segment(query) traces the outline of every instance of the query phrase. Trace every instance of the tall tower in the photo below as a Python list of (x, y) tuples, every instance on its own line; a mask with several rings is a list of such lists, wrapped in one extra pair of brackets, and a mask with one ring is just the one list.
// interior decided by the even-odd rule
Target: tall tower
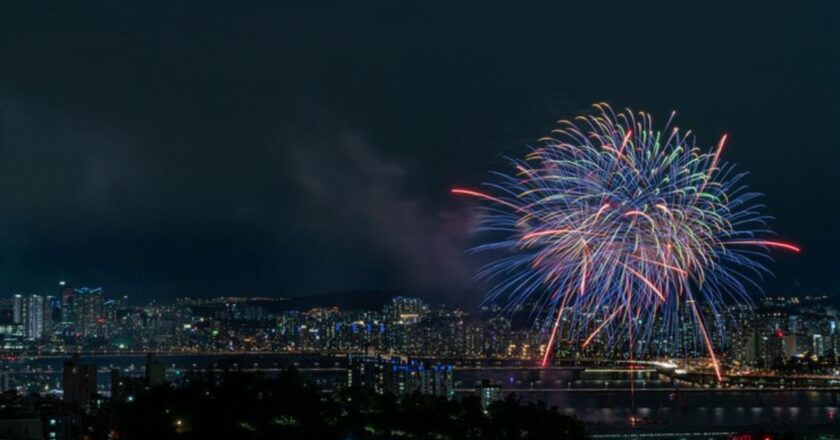
[(24, 305), (25, 319), (23, 324), (24, 326), (26, 339), (31, 340), (39, 339), (43, 336), (44, 326), (44, 320), (45, 304), (44, 297), (40, 295), (30, 295), (24, 299)]
[(60, 330), (63, 335), (67, 336), (72, 335), (75, 331), (74, 327), (75, 321), (75, 293), (73, 288), (69, 284), (64, 281), (60, 281), (59, 284), (60, 312)]
[(90, 288), (85, 287), (74, 289), (74, 319), (76, 332), (84, 337), (99, 336), (103, 327), (104, 320), (103, 315), (103, 297), (101, 288)]
[(20, 294), (15, 294), (13, 298), (13, 323), (16, 325), (23, 325), (24, 321), (24, 311), (23, 296)]
[(79, 355), (76, 353), (70, 361), (65, 363), (63, 369), (63, 398), (65, 402), (74, 403), (85, 403), (89, 401), (92, 395), (96, 394), (97, 390), (97, 370), (95, 365), (90, 365), (82, 364)]

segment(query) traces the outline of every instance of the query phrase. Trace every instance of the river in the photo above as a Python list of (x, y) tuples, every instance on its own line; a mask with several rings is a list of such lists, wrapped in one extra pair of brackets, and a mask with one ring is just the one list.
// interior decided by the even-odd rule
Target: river
[[(589, 424), (590, 432), (597, 435), (626, 434), (698, 433), (698, 439), (705, 433), (767, 429), (776, 431), (803, 430), (811, 431), (840, 430), (837, 413), (840, 408), (840, 391), (810, 390), (747, 390), (695, 388), (675, 389), (669, 380), (661, 380), (657, 373), (650, 371), (634, 371), (632, 383), (627, 370), (561, 368), (544, 370), (503, 364), (498, 366), (471, 367), (455, 367), (455, 385), (458, 395), (469, 395), (483, 379), (502, 384), (504, 393), (514, 392), (524, 401), (543, 401), (564, 413), (578, 417)], [(226, 366), (270, 372), (293, 365), (325, 388), (330, 389), (340, 385), (345, 379), (346, 357), (310, 354), (264, 354), (232, 355), (208, 354), (162, 354), (157, 357), (167, 368), (168, 380), (175, 380), (190, 369)], [(11, 385), (23, 387), (30, 392), (60, 389), (62, 364), (68, 359), (59, 357), (22, 360), (9, 363)], [(83, 356), (83, 362), (96, 364), (99, 369), (99, 389), (106, 393), (110, 387), (109, 369), (116, 368), (127, 375), (142, 375), (145, 361), (142, 355)], [(632, 416), (641, 421), (634, 426), (628, 423)]]

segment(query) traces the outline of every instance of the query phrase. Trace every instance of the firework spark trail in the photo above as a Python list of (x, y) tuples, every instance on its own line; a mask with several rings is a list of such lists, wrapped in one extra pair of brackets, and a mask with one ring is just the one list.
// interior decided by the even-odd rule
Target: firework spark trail
[[(774, 239), (756, 201), (760, 194), (747, 191), (742, 182), (744, 175), (722, 160), (727, 134), (709, 151), (696, 147), (694, 135), (671, 126), (675, 112), (661, 129), (655, 129), (651, 115), (626, 111), (617, 113), (605, 104), (595, 104), (595, 114), (564, 121), (522, 159), (511, 159), (516, 174), (493, 173), (494, 181), (485, 185), (485, 191), (455, 187), (451, 192), (484, 200), (478, 229), (493, 234), (494, 239), (474, 249), (505, 254), (482, 269), (478, 276), (495, 283), (485, 301), (503, 301), (506, 312), (530, 305), (537, 324), (549, 334), (541, 364), (546, 365), (556, 344), (562, 340), (581, 343), (584, 348), (601, 338), (609, 345), (626, 339), (631, 360), (642, 354), (687, 354), (691, 347), (679, 345), (684, 321), (707, 351), (719, 380), (720, 370), (708, 326), (715, 311), (728, 302), (752, 304), (746, 284), (756, 285), (752, 278), (770, 273), (764, 266), (772, 249), (800, 252), (798, 246)], [(651, 340), (656, 328), (671, 329), (670, 345)]]

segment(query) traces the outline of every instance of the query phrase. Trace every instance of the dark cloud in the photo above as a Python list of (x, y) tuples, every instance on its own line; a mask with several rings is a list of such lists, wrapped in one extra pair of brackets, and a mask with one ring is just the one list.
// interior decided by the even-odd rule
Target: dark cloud
[(387, 160), (362, 136), (311, 109), (317, 106), (306, 98), (292, 105), (306, 111), (308, 119), (292, 129), (288, 123), (277, 123), (274, 135), (222, 150), (213, 142), (208, 155), (194, 145), (182, 145), (150, 128), (115, 126), (16, 97), (4, 96), (0, 98), (4, 131), (0, 167), (0, 208), (6, 213), (0, 221), (6, 236), (2, 250), (3, 284), (7, 289), (43, 288), (59, 278), (109, 285), (113, 290), (145, 290), (144, 296), (155, 293), (212, 294), (251, 293), (286, 295), (359, 288), (462, 288), (468, 283), (471, 272), (464, 255), (468, 217), (464, 208), (424, 200), (408, 187), (412, 177), (405, 166)]
[(148, 156), (154, 154), (153, 143), (143, 139), (141, 134), (106, 126), (82, 115), (68, 113), (62, 108), (12, 95), (0, 95), (0, 122), (3, 128), (0, 162), (0, 209), (4, 211), (3, 221), (30, 221), (38, 214), (44, 226), (60, 223), (67, 227), (66, 218), (80, 212), (92, 212), (103, 214), (121, 203), (120, 197), (129, 189), (139, 187), (145, 182), (153, 182), (161, 176), (153, 172), (148, 162)]
[(0, 13), (0, 296), (14, 290), (50, 289), (58, 278), (151, 295), (292, 294), (371, 287), (463, 286), (475, 262), (462, 257), (469, 218), (446, 192), (452, 185), (477, 185), (489, 169), (504, 168), (500, 154), (521, 155), (525, 146), (548, 132), (556, 120), (569, 117), (599, 100), (663, 115), (678, 109), (678, 125), (695, 130), (700, 144), (713, 144), (724, 131), (731, 135), (724, 157), (750, 172), (749, 185), (763, 194), (779, 235), (803, 245), (802, 256), (781, 256), (774, 268), (778, 276), (764, 285), (769, 292), (832, 292), (835, 288), (830, 272), (840, 240), (833, 223), (839, 214), (835, 164), (839, 158), (833, 125), (838, 118), (838, 46), (834, 42), (840, 7), (691, 3), (604, 5), (594, 2), (557, 2), (537, 10), (522, 6), (463, 3), (412, 8), (398, 2), (371, 4), (337, 3), (328, 7), (298, 2), (272, 2), (233, 6), (215, 2), (104, 2), (64, 3), (47, 0), (15, 3)]
[[(464, 287), (472, 274), (464, 254), (469, 217), (464, 210), (434, 206), (407, 192), (406, 183), (411, 177), (406, 169), (398, 164), (387, 160), (359, 135), (344, 130), (315, 141), (292, 142), (295, 146), (290, 171), (305, 197), (299, 209), (310, 219), (305, 224), (310, 234), (327, 241), (348, 241), (356, 243), (361, 253), (381, 253), (391, 260), (391, 270), (406, 280), (408, 285), (420, 288)], [(355, 259), (356, 255), (348, 255), (349, 259)]]

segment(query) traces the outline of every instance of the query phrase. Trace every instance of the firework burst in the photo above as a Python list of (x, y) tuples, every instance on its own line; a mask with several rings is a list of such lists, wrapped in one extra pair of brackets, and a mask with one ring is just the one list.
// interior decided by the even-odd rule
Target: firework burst
[(720, 159), (728, 136), (709, 149), (696, 148), (694, 135), (672, 126), (673, 112), (662, 128), (656, 128), (648, 113), (614, 112), (607, 104), (596, 104), (594, 114), (560, 122), (558, 127), (523, 159), (511, 159), (515, 174), (495, 173), (483, 191), (455, 188), (453, 193), (484, 199), (478, 229), (498, 238), (473, 249), (502, 255), (480, 270), (479, 277), (490, 280), (494, 286), (485, 300), (503, 303), (509, 312), (530, 305), (537, 323), (548, 336), (542, 362), (545, 366), (559, 337), (587, 346), (597, 337), (607, 347), (619, 342), (628, 344), (630, 356), (652, 350), (651, 336), (664, 328), (672, 342), (667, 351), (687, 351), (685, 340), (698, 341), (709, 355), (719, 380), (720, 370), (708, 327), (722, 328), (719, 310), (727, 303), (752, 304), (749, 292), (760, 289), (755, 280), (769, 273), (766, 267), (771, 247), (798, 252), (797, 246), (774, 240), (758, 201), (759, 193), (750, 192), (742, 182), (744, 175)]

